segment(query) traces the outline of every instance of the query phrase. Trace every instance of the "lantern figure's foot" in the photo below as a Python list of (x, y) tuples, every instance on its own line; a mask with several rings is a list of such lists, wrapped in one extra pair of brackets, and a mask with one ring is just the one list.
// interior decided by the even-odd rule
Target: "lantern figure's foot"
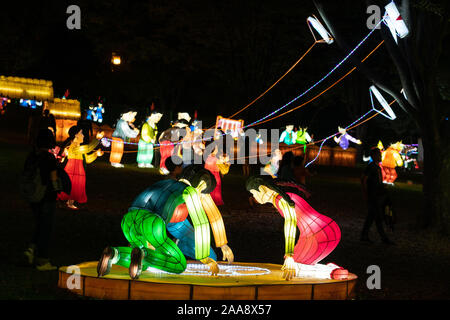
[(98, 277), (101, 277), (106, 275), (110, 273), (111, 268), (112, 264), (112, 261), (115, 255), (115, 251), (114, 249), (110, 247), (106, 247), (103, 252), (102, 255), (99, 260), (97, 267), (97, 273)]
[(125, 166), (123, 164), (119, 163), (111, 163), (112, 166), (116, 168), (122, 168)]
[(132, 279), (138, 279), (142, 271), (142, 263), (144, 255), (142, 250), (138, 248), (133, 248), (131, 255), (129, 270), (129, 274)]

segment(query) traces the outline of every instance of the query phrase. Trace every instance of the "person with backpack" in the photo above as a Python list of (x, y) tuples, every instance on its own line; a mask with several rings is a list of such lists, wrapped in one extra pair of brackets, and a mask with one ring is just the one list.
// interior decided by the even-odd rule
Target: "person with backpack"
[(49, 259), (49, 247), (52, 231), (53, 221), (56, 204), (57, 193), (63, 189), (61, 181), (58, 176), (57, 162), (54, 155), (48, 151), (54, 148), (56, 144), (53, 133), (48, 129), (41, 129), (38, 133), (35, 144), (31, 153), (27, 156), (24, 167), (24, 171), (21, 178), (21, 194), (30, 205), (35, 222), (34, 234), (30, 245), (24, 253), (30, 265), (34, 265), (39, 271), (55, 270), (57, 267), (52, 265)]

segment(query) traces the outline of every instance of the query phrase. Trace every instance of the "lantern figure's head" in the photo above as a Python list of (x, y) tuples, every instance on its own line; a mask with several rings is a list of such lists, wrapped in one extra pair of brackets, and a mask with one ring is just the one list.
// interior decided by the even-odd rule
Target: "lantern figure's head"
[(290, 133), (291, 132), (293, 131), (294, 127), (294, 125), (287, 125), (286, 127), (286, 131)]
[(257, 202), (261, 204), (273, 202), (273, 201), (279, 194), (290, 206), (295, 206), (295, 204), (281, 187), (275, 184), (274, 180), (272, 178), (265, 176), (252, 176), (247, 180), (246, 184), (246, 188), (253, 196)]
[(345, 128), (341, 128), (339, 125), (338, 130), (338, 132), (343, 135), (344, 134), (346, 133), (346, 129)]
[(137, 114), (137, 112), (132, 111), (128, 111), (130, 112), (127, 112), (123, 114), (122, 113), (121, 119), (127, 122), (131, 122), (131, 123), (135, 121), (135, 118)]
[(189, 123), (191, 119), (190, 115), (188, 113), (184, 112), (182, 113), (178, 113), (178, 120), (184, 119), (185, 120)]
[(163, 115), (161, 113), (154, 111), (148, 118), (148, 120), (149, 122), (154, 124), (158, 123), (161, 119)]
[(192, 187), (196, 188), (198, 192), (208, 194), (212, 192), (215, 188), (217, 183), (215, 178), (213, 174), (209, 171), (205, 169), (202, 165), (190, 165), (185, 167), (182, 172), (179, 178), (183, 179), (188, 181)]
[(84, 138), (81, 128), (76, 125), (71, 127), (70, 127), (68, 131), (69, 138), (74, 142), (77, 143), (82, 143)]
[(403, 149), (404, 145), (403, 146), (402, 141), (399, 141), (395, 143), (390, 145), (390, 147), (399, 152)]

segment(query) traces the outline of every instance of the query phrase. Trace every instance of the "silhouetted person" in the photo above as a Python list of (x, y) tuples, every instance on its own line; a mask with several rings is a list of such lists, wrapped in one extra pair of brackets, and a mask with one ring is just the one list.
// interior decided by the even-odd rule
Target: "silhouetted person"
[(375, 222), (377, 230), (380, 235), (383, 242), (387, 244), (395, 244), (391, 241), (390, 241), (384, 231), (382, 223), (384, 204), (387, 196), (387, 192), (382, 180), (382, 173), (379, 164), (381, 161), (381, 151), (377, 148), (373, 148), (370, 153), (372, 160), (367, 166), (361, 179), (364, 196), (367, 202), (368, 212), (361, 235), (361, 241), (368, 242), (373, 242), (368, 238), (369, 230), (373, 222)]
[(26, 159), (24, 167), (24, 171), (32, 171), (39, 172), (42, 185), (46, 186), (44, 195), (41, 199), (29, 203), (35, 222), (34, 234), (30, 246), (24, 253), (27, 258), (29, 263), (41, 271), (52, 270), (56, 269), (49, 260), (49, 249), (53, 226), (53, 222), (56, 205), (56, 201), (57, 193), (63, 189), (61, 182), (58, 178), (57, 167), (57, 162), (54, 156), (49, 150), (55, 148), (55, 138), (50, 129), (41, 129), (38, 133), (33, 149)]
[(299, 156), (295, 156), (293, 161), (294, 165), (293, 171), (294, 175), (294, 178), (297, 183), (300, 183), (306, 186), (306, 177), (308, 177), (312, 175), (308, 169), (304, 167), (304, 157), (305, 156), (301, 155)]
[(54, 115), (50, 113), (51, 112), (47, 109), (46, 108), (43, 112), (42, 116), (39, 121), (39, 129), (49, 129), (53, 131), (53, 134), (56, 138), (56, 121)]
[(294, 180), (294, 173), (293, 168), (294, 162), (293, 164), (294, 159), (294, 155), (292, 151), (287, 151), (283, 156), (281, 160), (278, 172), (278, 177), (280, 180), (289, 181)]
[(84, 136), (82, 145), (89, 144), (90, 140), (93, 135), (92, 121), (87, 119), (87, 115), (86, 111), (83, 111), (82, 116), (78, 121), (77, 124), (78, 127), (81, 128), (83, 136)]

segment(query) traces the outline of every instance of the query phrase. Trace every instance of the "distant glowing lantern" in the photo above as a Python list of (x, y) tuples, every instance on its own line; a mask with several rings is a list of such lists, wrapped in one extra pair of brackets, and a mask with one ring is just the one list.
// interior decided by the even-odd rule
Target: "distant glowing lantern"
[(229, 133), (235, 140), (239, 137), (239, 133), (240, 133), (244, 126), (244, 121), (242, 120), (236, 120), (228, 118), (224, 118), (221, 116), (217, 116), (216, 121), (215, 131), (214, 135), (215, 139), (221, 138), (220, 137), (221, 132), (220, 134), (219, 128), (220, 129), (225, 133)]
[(112, 61), (112, 64), (116, 65), (120, 65), (121, 63), (121, 57), (118, 55), (114, 53), (113, 52), (111, 63)]
[[(320, 22), (313, 14), (313, 17), (308, 17), (307, 20), (308, 25), (313, 36), (316, 42), (325, 42), (328, 44), (332, 44), (334, 41), (332, 36), (331, 35)], [(317, 31), (322, 38), (323, 39), (317, 40), (317, 39), (314, 33), (311, 28), (311, 26)]]
[[(395, 120), (396, 116), (392, 109), (384, 98), (378, 90), (373, 84), (369, 89), (372, 106), (372, 109), (382, 115), (391, 120)], [(383, 112), (379, 110), (377, 110), (374, 106), (373, 96), (374, 94), (376, 98), (387, 113), (387, 115)]]
[(397, 35), (401, 38), (403, 38), (409, 34), (409, 31), (395, 4), (393, 1), (392, 2), (385, 6), (386, 12), (386, 14), (384, 18), (387, 25), (391, 32), (393, 37), (397, 44)]

